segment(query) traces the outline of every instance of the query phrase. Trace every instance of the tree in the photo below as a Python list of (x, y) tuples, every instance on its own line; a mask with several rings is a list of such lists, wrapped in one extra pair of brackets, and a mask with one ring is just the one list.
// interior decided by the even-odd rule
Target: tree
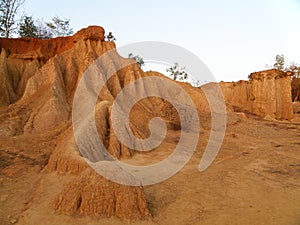
[(109, 32), (109, 34), (104, 36), (106, 37), (105, 38), (106, 40), (111, 42), (112, 41), (116, 41), (116, 39), (112, 33), (113, 32)]
[(286, 71), (288, 71), (292, 73), (291, 78), (291, 82), (292, 96), (292, 100), (295, 101), (300, 101), (300, 65), (295, 63), (293, 63), (288, 67), (287, 66)]
[(200, 87), (201, 85), (201, 84), (200, 80), (195, 79), (197, 80), (193, 79), (192, 83), (191, 81), (192, 86), (196, 87)]
[(36, 24), (37, 28), (37, 38), (46, 39), (52, 38), (53, 36), (53, 35), (48, 26), (41, 20), (37, 20)]
[(33, 20), (32, 16), (25, 16), (19, 26), (19, 28), (18, 32), (20, 37), (29, 37), (38, 38), (38, 28), (35, 24), (34, 19)]
[(49, 26), (46, 26), (44, 22), (40, 20), (35, 21), (32, 16), (25, 16), (19, 26), (19, 28), (18, 32), (20, 37), (30, 37), (35, 38), (48, 39), (53, 37), (53, 35), (48, 27)]
[(68, 36), (72, 35), (74, 33), (72, 28), (70, 28), (70, 19), (61, 19), (58, 17), (53, 17), (52, 20), (52, 22), (47, 22), (46, 25), (47, 26), (54, 37)]
[(1, 36), (3, 36), (7, 38), (10, 37), (15, 29), (14, 25), (16, 24), (16, 17), (21, 6), (24, 4), (25, 0), (0, 0), (0, 30)]
[(292, 63), (285, 69), (288, 71), (292, 72), (292, 77), (300, 78), (300, 65), (293, 62), (294, 63)]
[(274, 65), (274, 68), (278, 70), (283, 71), (284, 69), (285, 60), (284, 59), (284, 55), (276, 55), (276, 59), (275, 59), (276, 61)]
[(129, 53), (128, 58), (134, 59), (139, 66), (141, 67), (145, 65), (143, 58), (138, 55), (133, 55), (133, 53)]
[(188, 78), (188, 74), (184, 71), (185, 67), (180, 67), (178, 63), (174, 63), (174, 65), (166, 69), (166, 71), (170, 73), (170, 77), (171, 76), (173, 80), (178, 80), (183, 81), (187, 79)]

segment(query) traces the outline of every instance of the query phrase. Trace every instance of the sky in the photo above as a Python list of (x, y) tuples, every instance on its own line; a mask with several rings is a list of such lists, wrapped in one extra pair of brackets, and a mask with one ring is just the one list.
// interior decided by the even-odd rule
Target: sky
[(187, 0), (183, 1), (175, 0), (158, 0), (144, 1), (130, 0), (126, 1), (108, 0), (104, 1), (96, 0), (87, 0), (83, 1), (73, 0), (53, 0), (49, 1), (33, 0), (26, 0), (24, 7), (25, 14), (31, 15), (36, 19), (43, 19), (48, 22), (54, 15), (63, 18), (68, 18), (75, 32), (90, 25), (98, 25), (103, 27), (107, 32), (111, 31), (117, 39), (116, 43), (118, 47), (135, 42), (150, 41), (161, 41), (181, 46), (198, 56), (208, 67), (217, 81), (235, 81), (243, 79), (247, 79), (248, 75), (252, 72), (266, 69), (266, 65), (273, 65), (276, 54), (283, 54), (287, 64), (291, 62), (300, 62), (300, 0), (226, 0)]

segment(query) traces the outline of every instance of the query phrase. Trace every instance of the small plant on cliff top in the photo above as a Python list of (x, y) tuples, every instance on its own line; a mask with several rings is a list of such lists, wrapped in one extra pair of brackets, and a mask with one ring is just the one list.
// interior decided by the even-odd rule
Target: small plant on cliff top
[(292, 63), (291, 63), (289, 67), (286, 68), (286, 71), (290, 71), (292, 73), (291, 76), (291, 80), (292, 96), (292, 100), (295, 101), (300, 101), (300, 64)]
[(278, 70), (283, 71), (284, 69), (285, 62), (284, 55), (276, 55), (276, 57), (275, 61), (276, 61), (274, 65), (274, 68)]
[(109, 32), (107, 36), (106, 34), (105, 37), (106, 40), (111, 42), (112, 41), (116, 41), (116, 39), (112, 33), (113, 32)]
[(178, 63), (174, 63), (174, 65), (166, 69), (166, 71), (170, 73), (170, 77), (171, 76), (173, 80), (177, 80), (182, 81), (187, 80), (188, 76), (188, 74), (184, 71), (185, 67), (180, 67)]
[(288, 71), (292, 72), (292, 79), (293, 77), (297, 78), (300, 78), (300, 64), (295, 64), (297, 63), (293, 62), (285, 69)]
[(145, 65), (143, 58), (138, 55), (133, 55), (133, 53), (129, 53), (128, 58), (130, 58), (135, 59), (136, 63), (141, 67)]

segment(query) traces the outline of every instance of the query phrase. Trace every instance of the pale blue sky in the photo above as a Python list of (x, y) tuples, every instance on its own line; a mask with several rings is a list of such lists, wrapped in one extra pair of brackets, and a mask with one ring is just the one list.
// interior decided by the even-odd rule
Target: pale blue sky
[(230, 0), (188, 0), (182, 1), (160, 0), (143, 1), (131, 0), (125, 1), (109, 0), (105, 1), (93, 0), (80, 1), (76, 0), (53, 0), (49, 1), (33, 0), (27, 0), (24, 8), (27, 14), (32, 15), (36, 18), (43, 18), (47, 21), (54, 16), (64, 17), (71, 19), (71, 24), (75, 31), (90, 25), (101, 25), (108, 31), (112, 31), (117, 38), (116, 45), (120, 46), (134, 42), (147, 41), (163, 41), (178, 45), (187, 49), (203, 60), (213, 73), (217, 80), (234, 81), (247, 78), (250, 73), (258, 70), (265, 69), (265, 64), (272, 64), (276, 54), (284, 54), (287, 62), (292, 61), (300, 63), (300, 0), (254, 0), (250, 1)]

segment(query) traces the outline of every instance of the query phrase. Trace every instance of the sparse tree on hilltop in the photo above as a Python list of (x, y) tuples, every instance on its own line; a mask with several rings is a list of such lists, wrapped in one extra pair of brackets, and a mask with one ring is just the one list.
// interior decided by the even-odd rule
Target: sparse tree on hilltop
[(295, 63), (293, 63), (285, 70), (292, 72), (291, 79), (292, 99), (294, 101), (300, 101), (300, 65)]
[(194, 80), (194, 78), (192, 84), (191, 82), (192, 86), (196, 87), (200, 87), (201, 85), (201, 84), (200, 80)]
[(69, 36), (73, 34), (74, 33), (72, 28), (70, 28), (70, 19), (61, 19), (58, 17), (53, 17), (52, 20), (52, 22), (47, 22), (46, 24), (52, 34), (52, 36), (57, 37), (65, 36)]
[(186, 80), (188, 78), (188, 74), (184, 71), (185, 67), (180, 67), (178, 63), (174, 63), (174, 65), (166, 69), (166, 71), (170, 73), (170, 77), (171, 76), (173, 80), (177, 80), (182, 81)]
[(274, 65), (274, 68), (278, 70), (283, 71), (284, 69), (285, 62), (284, 55), (276, 55), (276, 61)]
[(35, 24), (34, 19), (33, 20), (32, 16), (25, 16), (19, 26), (19, 30), (18, 32), (20, 37), (29, 37), (38, 38), (38, 28)]
[(12, 34), (16, 28), (14, 27), (16, 24), (16, 17), (21, 6), (24, 4), (25, 0), (0, 0), (0, 30), (1, 36), (6, 37), (6, 38), (11, 37)]
[(38, 19), (36, 23), (37, 29), (37, 37), (43, 39), (48, 39), (53, 37), (53, 35), (49, 28), (48, 27), (43, 21), (39, 20)]
[(289, 71), (293, 72), (292, 73), (292, 77), (300, 78), (300, 65), (295, 63), (291, 63), (287, 68), (286, 70)]
[(129, 58), (135, 59), (136, 63), (141, 67), (145, 65), (143, 58), (138, 55), (133, 55), (133, 53), (131, 53), (128, 55), (128, 59)]
[(19, 26), (19, 28), (18, 32), (20, 37), (30, 37), (35, 38), (48, 39), (53, 37), (53, 35), (48, 27), (49, 26), (46, 26), (44, 22), (40, 20), (35, 21), (33, 17), (31, 16), (25, 16)]
[(109, 34), (107, 35), (105, 35), (105, 39), (108, 41), (113, 42), (111, 41), (116, 41), (116, 39), (112, 33), (113, 32), (109, 32)]

